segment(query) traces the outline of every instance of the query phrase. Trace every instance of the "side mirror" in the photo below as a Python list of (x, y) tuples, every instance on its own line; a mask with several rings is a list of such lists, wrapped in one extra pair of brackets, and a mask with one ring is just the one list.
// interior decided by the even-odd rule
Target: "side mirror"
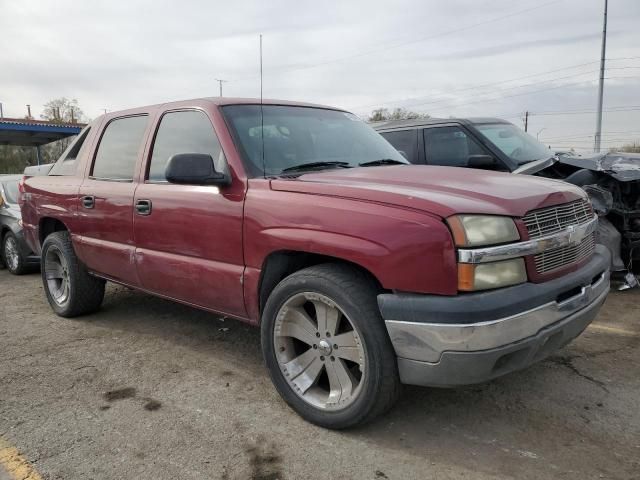
[(596, 185), (587, 185), (583, 187), (588, 195), (592, 204), (594, 211), (600, 216), (606, 216), (610, 211), (613, 206), (613, 198), (612, 193)]
[(168, 182), (177, 184), (196, 185), (216, 185), (221, 186), (230, 184), (230, 178), (226, 175), (215, 170), (213, 158), (208, 154), (185, 153), (173, 155), (169, 160), (165, 171), (165, 175)]
[(491, 169), (495, 168), (496, 164), (496, 160), (493, 156), (489, 155), (479, 154), (481, 155), (470, 155), (468, 158), (468, 162), (467, 166), (471, 168), (484, 169)]

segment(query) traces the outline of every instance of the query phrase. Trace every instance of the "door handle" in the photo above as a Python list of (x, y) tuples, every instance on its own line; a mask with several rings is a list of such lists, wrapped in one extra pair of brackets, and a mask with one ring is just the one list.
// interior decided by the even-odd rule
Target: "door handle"
[(136, 211), (139, 215), (143, 215), (146, 216), (151, 214), (152, 206), (152, 204), (150, 200), (138, 200), (136, 203), (135, 207)]
[(95, 197), (93, 196), (86, 196), (82, 197), (82, 204), (84, 208), (91, 209), (95, 207)]

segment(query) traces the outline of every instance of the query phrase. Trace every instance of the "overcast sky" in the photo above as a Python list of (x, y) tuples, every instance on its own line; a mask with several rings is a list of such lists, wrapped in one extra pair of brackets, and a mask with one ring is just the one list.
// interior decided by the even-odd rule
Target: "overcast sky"
[[(603, 0), (398, 0), (394, 1), (218, 0), (169, 2), (133, 0), (90, 1), (0, 0), (0, 98), (6, 116), (24, 116), (29, 102), (36, 117), (47, 100), (62, 96), (77, 98), (86, 115), (94, 118), (103, 112), (171, 100), (218, 95), (217, 78), (228, 80), (223, 86), (225, 96), (259, 97), (259, 33), (264, 35), (264, 97), (308, 101), (344, 107), (364, 117), (375, 107), (404, 107), (438, 116), (500, 116), (522, 126), (523, 112), (530, 110), (529, 132), (557, 148), (590, 148), (593, 141), (602, 23)], [(640, 0), (610, 0), (607, 49), (608, 65), (604, 102), (603, 147), (640, 140)]]

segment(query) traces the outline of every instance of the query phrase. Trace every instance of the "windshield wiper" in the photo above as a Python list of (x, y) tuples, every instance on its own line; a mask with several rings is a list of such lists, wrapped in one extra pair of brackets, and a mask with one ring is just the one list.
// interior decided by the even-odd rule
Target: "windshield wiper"
[(388, 158), (385, 158), (381, 159), (365, 162), (360, 163), (359, 166), (363, 167), (374, 166), (387, 165), (391, 165), (400, 164), (405, 165), (408, 163), (397, 160)]
[(302, 171), (305, 170), (326, 167), (332, 167), (351, 168), (351, 166), (348, 162), (340, 161), (319, 161), (317, 162), (313, 162), (305, 163), (286, 168), (282, 170), (283, 173), (286, 172)]

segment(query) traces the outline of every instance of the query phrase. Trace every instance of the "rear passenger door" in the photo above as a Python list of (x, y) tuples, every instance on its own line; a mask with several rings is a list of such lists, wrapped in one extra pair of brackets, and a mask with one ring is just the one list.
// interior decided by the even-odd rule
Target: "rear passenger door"
[(412, 164), (424, 164), (424, 157), (421, 153), (421, 146), (418, 137), (419, 129), (410, 129), (406, 130), (400, 130), (384, 132), (380, 134)]
[(237, 316), (246, 316), (243, 298), (242, 277), (244, 269), (242, 242), (242, 228), (244, 189), (235, 178), (231, 187), (177, 185), (166, 182), (165, 169), (171, 155), (186, 153), (201, 153), (211, 155), (218, 171), (229, 174), (225, 157), (209, 117), (204, 111), (191, 109), (165, 112), (160, 119), (148, 157), (143, 181), (136, 190), (134, 205), (134, 223), (138, 274), (144, 288), (149, 291), (212, 310)]
[(144, 140), (149, 118), (144, 114), (111, 119), (106, 125), (103, 131), (92, 160), (89, 173), (80, 187), (76, 235), (81, 257), (89, 269), (114, 280), (135, 286), (139, 284), (136, 272), (134, 255), (135, 251), (133, 232), (133, 197), (136, 186), (136, 174), (144, 145)]

